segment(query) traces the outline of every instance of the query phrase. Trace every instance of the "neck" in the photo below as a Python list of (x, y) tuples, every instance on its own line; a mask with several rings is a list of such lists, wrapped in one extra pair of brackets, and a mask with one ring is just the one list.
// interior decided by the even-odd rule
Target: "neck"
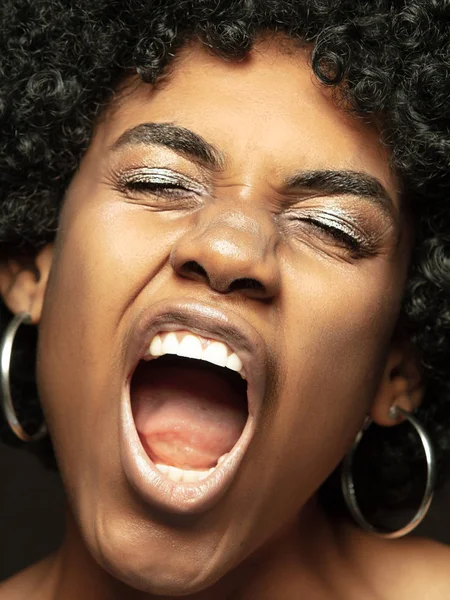
[[(209, 588), (197, 594), (186, 596), (186, 600), (225, 600), (231, 597), (241, 600), (256, 598), (260, 600), (273, 600), (280, 597), (288, 599), (305, 597), (309, 599), (320, 600), (333, 596), (332, 592), (342, 588), (343, 574), (348, 568), (342, 557), (342, 545), (345, 539), (344, 526), (332, 522), (315, 501), (304, 508), (298, 519), (288, 525), (277, 535), (235, 569)], [(68, 511), (65, 541), (59, 551), (46, 562), (46, 594), (38, 597), (44, 600), (56, 600), (56, 598), (94, 600), (169, 600), (169, 597), (147, 594), (134, 590), (113, 578), (96, 563), (86, 549), (70, 511)]]

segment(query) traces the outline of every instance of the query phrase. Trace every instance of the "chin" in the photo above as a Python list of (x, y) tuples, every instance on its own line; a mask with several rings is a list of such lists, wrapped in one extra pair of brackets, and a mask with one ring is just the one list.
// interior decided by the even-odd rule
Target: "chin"
[[(116, 579), (133, 589), (150, 594), (166, 596), (183, 596), (199, 592), (213, 585), (232, 569), (230, 556), (219, 555), (217, 550), (222, 544), (215, 542), (204, 543), (206, 539), (193, 535), (192, 544), (183, 535), (183, 541), (169, 535), (167, 531), (161, 531), (161, 527), (155, 527), (150, 533), (154, 539), (148, 540), (148, 532), (143, 533), (136, 527), (129, 527), (127, 532), (112, 530), (102, 532), (102, 538), (97, 540), (97, 546), (91, 549), (93, 556), (103, 569)], [(150, 529), (148, 521), (143, 527)]]

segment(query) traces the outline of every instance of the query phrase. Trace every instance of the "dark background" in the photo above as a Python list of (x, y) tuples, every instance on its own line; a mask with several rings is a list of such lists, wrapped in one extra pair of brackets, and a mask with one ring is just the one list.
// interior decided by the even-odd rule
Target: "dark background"
[[(0, 444), (0, 480), (1, 484), (0, 501), (0, 580), (6, 578), (22, 568), (32, 563), (57, 548), (62, 538), (64, 513), (64, 494), (57, 474), (46, 470), (35, 456), (21, 449), (13, 449)], [(450, 544), (450, 486), (436, 494), (432, 507), (425, 520), (416, 530), (417, 534), (432, 537), (442, 542)]]

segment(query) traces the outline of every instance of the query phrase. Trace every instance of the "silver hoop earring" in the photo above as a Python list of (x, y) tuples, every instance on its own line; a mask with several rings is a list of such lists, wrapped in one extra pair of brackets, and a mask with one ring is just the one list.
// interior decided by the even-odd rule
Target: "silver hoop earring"
[(8, 424), (17, 437), (23, 441), (28, 442), (33, 442), (42, 439), (47, 433), (45, 422), (34, 435), (29, 435), (20, 424), (13, 406), (10, 384), (10, 372), (12, 349), (16, 333), (19, 327), (23, 324), (29, 324), (31, 321), (31, 315), (22, 311), (16, 315), (11, 321), (7, 327), (0, 343), (1, 369), (0, 375), (2, 395), (2, 406), (4, 415)]
[(392, 539), (401, 537), (411, 532), (423, 520), (429, 509), (433, 496), (436, 477), (436, 463), (432, 443), (427, 432), (416, 418), (406, 411), (397, 406), (391, 408), (393, 418), (401, 414), (415, 429), (419, 436), (424, 448), (425, 455), (427, 466), (427, 475), (424, 493), (422, 501), (417, 511), (411, 520), (403, 527), (394, 531), (383, 531), (371, 525), (363, 515), (360, 509), (356, 498), (355, 489), (352, 471), (355, 453), (362, 438), (367, 426), (362, 429), (358, 434), (349, 452), (346, 456), (343, 462), (341, 474), (341, 488), (346, 505), (356, 523), (363, 529), (380, 537), (388, 539)]

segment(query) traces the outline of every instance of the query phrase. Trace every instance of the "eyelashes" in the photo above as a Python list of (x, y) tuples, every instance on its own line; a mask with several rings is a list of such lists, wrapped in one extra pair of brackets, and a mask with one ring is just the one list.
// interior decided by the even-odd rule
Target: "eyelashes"
[(351, 225), (342, 218), (325, 212), (316, 210), (311, 215), (303, 214), (301, 210), (294, 216), (290, 215), (290, 220), (298, 227), (303, 230), (305, 223), (309, 229), (313, 228), (316, 235), (330, 239), (336, 244), (342, 247), (350, 253), (353, 258), (366, 258), (377, 254), (377, 245), (374, 241), (374, 236), (362, 233), (358, 227)]
[[(205, 185), (171, 169), (152, 167), (141, 167), (115, 173), (113, 177), (114, 187), (125, 196), (136, 199), (145, 198), (145, 204), (155, 210), (184, 210), (198, 208), (211, 194)], [(284, 213), (289, 223), (293, 225), (293, 232), (296, 237), (305, 232), (320, 238), (326, 243), (331, 244), (345, 250), (354, 259), (370, 257), (377, 254), (377, 245), (374, 241), (375, 236), (366, 234), (360, 228), (347, 221), (343, 210), (342, 216), (322, 210), (304, 207), (300, 204), (295, 210), (289, 210)]]
[(115, 178), (116, 184), (115, 186), (118, 190), (127, 195), (139, 194), (146, 195), (153, 195), (163, 199), (175, 199), (192, 198), (205, 194), (205, 188), (197, 182), (181, 174), (168, 169), (158, 168), (140, 168), (118, 173)]
[(327, 235), (329, 235), (346, 246), (347, 247), (355, 252), (359, 251), (361, 247), (361, 243), (354, 237), (338, 227), (327, 225), (318, 220), (310, 218), (303, 218), (302, 221), (309, 224), (322, 231)]

